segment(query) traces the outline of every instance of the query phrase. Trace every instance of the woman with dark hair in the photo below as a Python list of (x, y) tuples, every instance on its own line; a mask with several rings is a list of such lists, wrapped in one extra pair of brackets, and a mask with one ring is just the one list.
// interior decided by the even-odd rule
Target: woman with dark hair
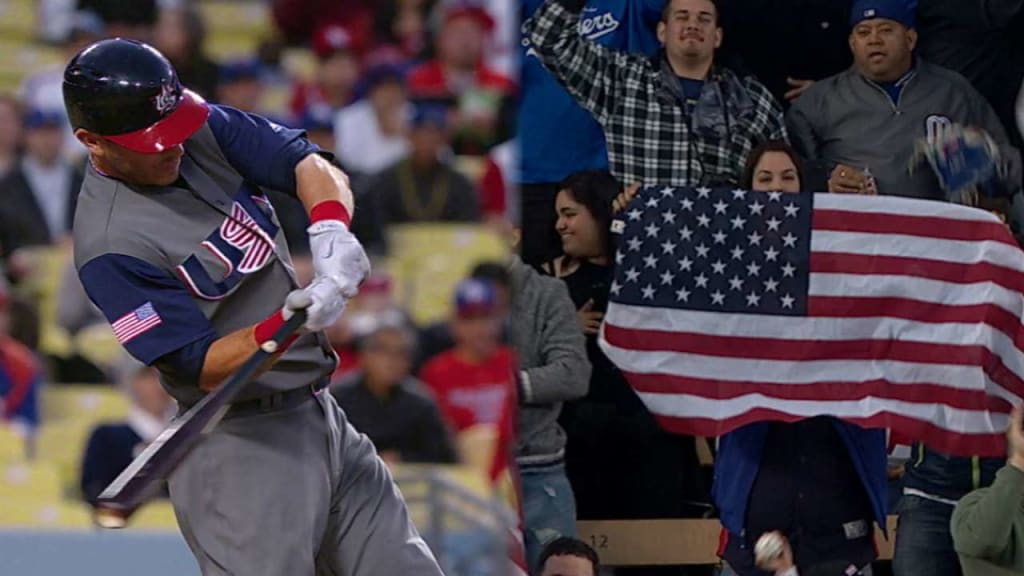
[[(741, 188), (747, 190), (778, 191), (790, 193), (799, 193), (805, 180), (805, 167), (799, 156), (789, 144), (782, 140), (769, 140), (753, 148), (746, 161), (739, 183)], [(635, 196), (640, 186), (635, 184), (615, 197), (612, 212), (617, 213), (624, 209)]]
[(740, 187), (747, 190), (762, 190), (800, 193), (804, 170), (802, 161), (791, 146), (782, 140), (772, 140), (763, 143), (754, 148), (749, 155), (740, 180)]
[(561, 277), (576, 269), (586, 261), (599, 266), (607, 265), (614, 251), (610, 228), (612, 217), (612, 202), (621, 190), (620, 183), (607, 171), (585, 171), (571, 176), (563, 183), (556, 197), (556, 229), (561, 239), (566, 254), (553, 262), (560, 267), (555, 274)]
[(642, 519), (694, 516), (695, 509), (687, 503), (706, 502), (693, 438), (668, 433), (660, 427), (618, 370), (607, 358), (597, 344), (598, 330), (607, 305), (614, 264), (614, 240), (610, 230), (613, 212), (613, 201), (622, 191), (622, 185), (607, 171), (588, 171), (573, 175), (564, 182), (556, 198), (557, 228), (565, 255), (545, 265), (544, 270), (564, 281), (578, 310), (577, 319), (586, 339), (588, 357), (593, 367), (588, 394), (582, 399), (565, 404), (559, 421), (567, 433), (566, 470), (575, 493), (578, 519)]

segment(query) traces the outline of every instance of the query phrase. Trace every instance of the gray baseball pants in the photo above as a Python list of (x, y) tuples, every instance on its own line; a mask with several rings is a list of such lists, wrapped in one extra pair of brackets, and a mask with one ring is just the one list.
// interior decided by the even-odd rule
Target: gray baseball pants
[(330, 394), (323, 391), (314, 398), (287, 409), (225, 419), (198, 444), (169, 479), (170, 495), (181, 531), (198, 562), (203, 576), (391, 576), (444, 576), (432, 554), (411, 521), (403, 498), (368, 438), (354, 430)]

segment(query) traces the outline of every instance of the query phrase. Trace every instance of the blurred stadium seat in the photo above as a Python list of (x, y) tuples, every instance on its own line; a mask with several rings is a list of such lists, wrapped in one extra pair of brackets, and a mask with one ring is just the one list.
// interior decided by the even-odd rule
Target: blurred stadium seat
[(496, 451), (498, 438), (498, 429), (495, 425), (479, 424), (470, 427), (459, 433), (456, 439), (459, 453), (463, 461), (469, 468), (479, 471), (483, 477), (488, 474)]
[(26, 261), (32, 262), (26, 276), (18, 283), (17, 290), (20, 295), (37, 304), (40, 326), (40, 353), (66, 358), (72, 351), (72, 344), (67, 332), (57, 325), (56, 321), (58, 292), (61, 276), (71, 255), (65, 248), (47, 247), (29, 247), (22, 249)]
[(494, 232), (485, 226), (449, 224), (404, 224), (392, 226), (389, 232), (389, 245), (393, 254), (388, 263), (389, 272), (394, 276), (399, 301), (410, 312), (415, 323), (425, 325), (446, 319), (449, 314), (451, 295), (456, 284), (469, 273), (474, 265), (483, 260), (505, 261), (508, 245)]

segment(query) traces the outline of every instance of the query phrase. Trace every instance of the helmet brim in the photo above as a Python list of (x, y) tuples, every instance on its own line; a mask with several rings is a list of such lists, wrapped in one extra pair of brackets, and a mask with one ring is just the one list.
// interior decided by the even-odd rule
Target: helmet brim
[(106, 139), (137, 153), (148, 154), (156, 154), (177, 146), (189, 138), (205, 124), (210, 112), (209, 107), (203, 98), (191, 90), (184, 89), (178, 106), (168, 115), (147, 128), (123, 134), (102, 136)]

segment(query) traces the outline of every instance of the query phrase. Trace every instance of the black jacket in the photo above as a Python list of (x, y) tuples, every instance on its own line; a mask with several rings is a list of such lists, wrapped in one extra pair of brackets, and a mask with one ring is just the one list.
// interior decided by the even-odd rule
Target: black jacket
[[(40, 206), (20, 165), (16, 165), (7, 175), (0, 180), (0, 255), (5, 257), (18, 248), (27, 246), (48, 245), (57, 240), (51, 236), (46, 219)], [(73, 220), (78, 196), (82, 183), (82, 172), (73, 168), (68, 188), (65, 192), (68, 196), (67, 210), (65, 221), (69, 231)]]
[(852, 58), (848, 43), (850, 0), (719, 0), (723, 41), (715, 60), (742, 73), (754, 75), (784, 107), (789, 106), (783, 96), (791, 87), (786, 84), (786, 76), (803, 80), (819, 80), (840, 72), (850, 66)]
[(453, 463), (457, 461), (457, 454), (452, 436), (435, 401), (425, 387), (413, 378), (407, 378), (393, 388), (389, 397), (383, 400), (375, 396), (366, 386), (362, 373), (356, 373), (331, 386), (330, 392), (348, 416), (350, 422), (358, 431), (367, 435), (373, 443), (378, 452), (394, 451), (398, 453), (403, 462), (416, 463)]

